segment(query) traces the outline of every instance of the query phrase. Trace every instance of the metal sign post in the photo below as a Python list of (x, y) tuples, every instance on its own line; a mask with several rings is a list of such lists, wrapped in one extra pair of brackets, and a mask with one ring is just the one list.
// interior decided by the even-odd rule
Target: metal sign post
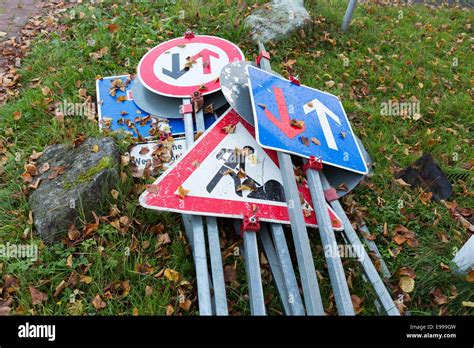
[(350, 0), (347, 8), (345, 14), (341, 28), (342, 32), (346, 32), (348, 28), (355, 8), (357, 3), (357, 0)]
[(278, 224), (269, 224), (271, 235), (267, 226), (263, 224), (260, 234), (260, 236), (274, 279), (286, 315), (305, 315), (305, 311), (291, 260), (282, 225)]
[[(198, 290), (198, 297), (199, 311), (200, 315), (212, 315), (212, 310), (209, 277), (207, 265), (207, 259), (205, 242), (203, 224), (202, 218), (197, 216), (187, 216), (183, 214), (183, 221), (188, 222), (184, 224), (188, 238), (192, 243), (193, 253), (196, 272), (196, 278)], [(185, 129), (186, 145), (187, 149), (191, 148), (194, 141), (193, 118), (193, 107), (189, 98), (183, 98), (183, 103), (179, 112), (183, 114)]]
[[(216, 218), (212, 217), (206, 217), (207, 225), (207, 229), (209, 248), (212, 278), (214, 289), (213, 300), (214, 298), (215, 315), (228, 315), (228, 310), (223, 269), (217, 222)], [(195, 108), (196, 124), (196, 128), (197, 132), (203, 133), (205, 129), (203, 110), (201, 107), (198, 111)]]
[[(361, 264), (367, 277), (372, 285), (376, 293), (382, 307), (387, 315), (395, 316), (399, 316), (400, 314), (398, 310), (375, 267), (371, 261), (364, 247), (353, 228), (351, 223), (345, 213), (337, 197), (333, 197), (330, 201), (330, 204), (342, 219), (344, 226), (344, 234), (356, 253), (357, 253), (358, 260)], [(333, 190), (325, 176), (321, 172), (322, 188), (327, 192), (333, 191)]]
[(319, 226), (319, 231), (321, 240), (325, 253), (330, 278), (334, 294), (336, 304), (339, 315), (355, 315), (350, 293), (339, 253), (339, 249), (337, 243), (327, 210), (324, 209), (326, 201), (321, 181), (320, 172), (311, 167), (310, 165), (306, 173), (311, 193), (312, 198), (315, 203), (315, 210)]
[[(308, 315), (325, 315), (313, 260), (307, 231), (301, 206), (299, 194), (295, 179), (293, 173), (293, 165), (290, 156), (278, 151), (278, 158), (282, 175), (285, 196), (288, 202), (288, 211), (292, 227), (292, 231), (303, 290), (304, 298), (306, 309)], [(264, 70), (271, 71), (271, 66), (269, 60), (269, 56), (261, 42), (259, 42), (260, 58), (260, 67)]]

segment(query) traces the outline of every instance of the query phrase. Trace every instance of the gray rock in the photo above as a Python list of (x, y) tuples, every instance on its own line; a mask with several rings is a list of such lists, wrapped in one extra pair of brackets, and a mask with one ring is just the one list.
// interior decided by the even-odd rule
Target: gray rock
[(252, 38), (256, 43), (259, 39), (264, 43), (272, 40), (277, 41), (285, 37), (293, 31), (302, 27), (310, 20), (310, 16), (304, 7), (303, 0), (274, 0), (268, 4), (271, 9), (259, 9), (246, 18), (246, 24), (252, 28)]
[[(41, 180), (37, 189), (33, 191), (29, 198), (30, 207), (33, 213), (34, 223), (39, 234), (47, 242), (51, 242), (63, 236), (72, 224), (80, 225), (82, 221), (93, 218), (92, 211), (100, 214), (105, 207), (105, 203), (110, 196), (110, 191), (115, 187), (119, 180), (119, 170), (120, 152), (113, 138), (89, 138), (82, 144), (75, 148), (63, 144), (47, 146), (43, 154), (37, 162), (37, 168), (50, 166), (48, 170), (39, 176)], [(65, 171), (53, 179), (49, 179), (55, 168), (60, 168)], [(98, 146), (98, 152), (91, 151), (94, 145)]]

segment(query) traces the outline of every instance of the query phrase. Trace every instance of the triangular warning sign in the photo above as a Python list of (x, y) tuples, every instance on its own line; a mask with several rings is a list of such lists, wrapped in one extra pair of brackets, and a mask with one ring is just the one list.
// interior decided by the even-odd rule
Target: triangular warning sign
[[(245, 215), (254, 214), (264, 221), (289, 224), (289, 216), (276, 152), (263, 149), (255, 139), (254, 128), (233, 110), (230, 110), (199, 138), (192, 148), (164, 173), (140, 197), (140, 204), (146, 208), (167, 211), (198, 215), (237, 218), (242, 219)], [(317, 226), (308, 186), (306, 183), (299, 185), (300, 194), (304, 198), (303, 211), (306, 223), (310, 226)], [(342, 222), (328, 204), (328, 208), (333, 226), (337, 230), (342, 230)]]

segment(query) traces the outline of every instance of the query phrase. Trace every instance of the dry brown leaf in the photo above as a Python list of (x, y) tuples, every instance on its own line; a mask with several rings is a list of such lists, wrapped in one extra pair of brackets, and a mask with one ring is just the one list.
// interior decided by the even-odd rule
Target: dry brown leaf
[(47, 294), (41, 292), (35, 288), (31, 286), (29, 286), (30, 296), (31, 294), (32, 304), (35, 305), (40, 304), (48, 299), (48, 298)]
[(174, 309), (172, 305), (170, 303), (168, 306), (167, 304), (166, 310), (166, 314), (167, 316), (171, 316), (174, 312)]
[(189, 299), (186, 299), (186, 300), (182, 302), (180, 300), (179, 307), (186, 311), (189, 311), (189, 309), (192, 303)]
[(180, 185), (178, 188), (178, 194), (182, 200), (183, 199), (184, 199), (189, 192), (190, 192), (189, 190), (185, 189)]
[(113, 189), (112, 191), (111, 189), (111, 194), (114, 199), (117, 200), (119, 195), (119, 192), (117, 190)]
[(67, 282), (63, 280), (62, 280), (58, 286), (57, 286), (53, 295), (55, 298), (67, 287)]
[(167, 268), (167, 269), (164, 270), (164, 276), (170, 281), (177, 282), (180, 278), (180, 273), (172, 269)]
[(317, 138), (313, 137), (312, 136), (311, 140), (314, 144), (319, 146), (320, 144), (321, 146), (321, 143)]
[(467, 273), (466, 277), (466, 281), (469, 282), (474, 282), (474, 270), (471, 270), (471, 271)]
[(301, 120), (291, 119), (290, 121), (290, 125), (295, 128), (302, 129), (304, 128), (305, 122)]
[(92, 301), (92, 303), (95, 309), (98, 310), (102, 309), (106, 307), (106, 303), (104, 302), (99, 294), (98, 293)]
[(66, 266), (70, 268), (74, 267), (73, 266), (73, 256), (72, 254), (68, 256), (66, 260)]
[(435, 303), (438, 305), (442, 305), (447, 303), (448, 301), (448, 297), (442, 293), (441, 289), (439, 288), (434, 288), (436, 289), (432, 290), (430, 294), (433, 299), (434, 303)]
[(300, 136), (300, 138), (302, 142), (305, 146), (309, 146), (310, 144), (310, 142), (308, 138), (304, 136)]
[(232, 125), (230, 124), (228, 125), (224, 127), (223, 126), (223, 131), (227, 134), (235, 133), (236, 125)]
[(404, 236), (400, 235), (396, 235), (393, 237), (393, 241), (398, 245), (402, 245), (407, 240)]
[(119, 29), (119, 25), (114, 23), (112, 23), (107, 26), (109, 32), (112, 33), (116, 33)]
[(406, 266), (404, 267), (400, 267), (395, 273), (396, 275), (401, 276), (406, 276), (410, 278), (415, 279), (416, 278), (416, 274), (414, 270), (410, 267)]
[(360, 314), (358, 313), (362, 312), (362, 304), (364, 301), (364, 299), (362, 299), (356, 295), (352, 294), (351, 297), (352, 302), (355, 313), (356, 314)]
[(30, 155), (29, 159), (32, 160), (36, 160), (40, 158), (43, 154), (43, 152), (36, 152), (34, 149), (32, 155)]

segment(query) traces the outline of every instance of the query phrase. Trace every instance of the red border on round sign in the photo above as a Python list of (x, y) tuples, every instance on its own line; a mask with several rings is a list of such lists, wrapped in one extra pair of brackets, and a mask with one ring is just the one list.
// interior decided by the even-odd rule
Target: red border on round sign
[[(192, 38), (178, 38), (167, 41), (155, 47), (145, 54), (140, 61), (137, 68), (137, 75), (142, 83), (148, 90), (161, 95), (172, 97), (188, 97), (202, 85), (190, 86), (175, 86), (164, 82), (156, 77), (153, 67), (156, 60), (159, 56), (168, 50), (179, 45), (193, 43), (203, 43), (216, 46), (225, 51), (230, 62), (240, 60), (244, 60), (244, 55), (238, 46), (227, 40), (215, 36), (199, 35)], [(220, 83), (217, 78), (203, 85), (208, 89), (200, 92), (205, 95), (221, 90)]]

